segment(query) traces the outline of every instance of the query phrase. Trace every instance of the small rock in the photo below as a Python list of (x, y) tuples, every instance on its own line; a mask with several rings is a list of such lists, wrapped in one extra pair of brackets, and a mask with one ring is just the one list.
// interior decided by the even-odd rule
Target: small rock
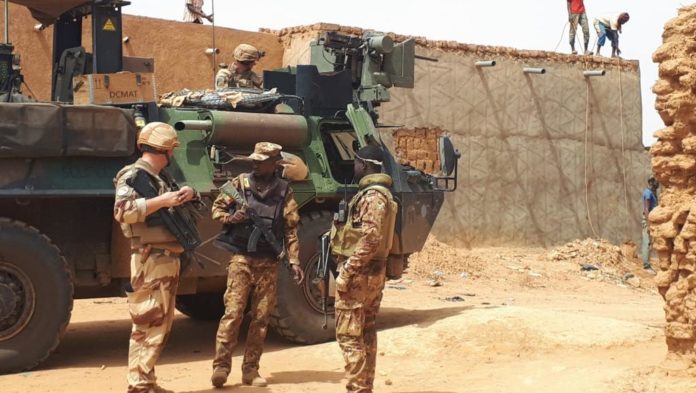
[(454, 302), (462, 302), (466, 300), (462, 297), (457, 295), (458, 296), (445, 297), (444, 299), (445, 301)]
[(641, 287), (640, 286), (640, 284), (641, 282), (639, 278), (634, 276), (635, 277), (632, 277), (627, 280), (626, 279), (626, 283), (635, 288)]
[(469, 278), (468, 277), (468, 273), (464, 272), (460, 273), (459, 277), (463, 279)]
[(392, 380), (390, 379), (386, 379), (385, 381), (385, 385), (390, 385), (388, 386), (392, 385)]
[(591, 264), (582, 264), (581, 266), (581, 270), (584, 271), (589, 271), (598, 270), (600, 269), (596, 266)]
[(378, 374), (381, 376), (386, 376), (388, 375), (387, 372), (383, 371), (379, 371)]
[(430, 280), (429, 282), (428, 280), (428, 285), (431, 287), (439, 287), (443, 285), (439, 280)]
[(385, 352), (381, 351), (379, 353), (380, 356), (384, 356), (385, 354)]
[(535, 272), (531, 271), (529, 273), (528, 271), (528, 276), (535, 277), (542, 277), (542, 274), (540, 273)]
[(101, 365), (100, 369), (103, 370), (107, 369), (106, 368), (106, 365)]

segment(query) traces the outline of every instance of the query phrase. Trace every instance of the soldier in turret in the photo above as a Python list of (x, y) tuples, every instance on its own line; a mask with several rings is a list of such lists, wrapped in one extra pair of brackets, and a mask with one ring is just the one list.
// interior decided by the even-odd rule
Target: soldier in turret
[(253, 68), (262, 55), (256, 47), (248, 44), (240, 44), (234, 49), (233, 56), (235, 61), (231, 66), (221, 68), (216, 75), (216, 89), (229, 88), (262, 88), (263, 84), (263, 79), (254, 72)]
[[(233, 253), (228, 269), (227, 289), (224, 295), (225, 312), (220, 322), (216, 338), (216, 352), (213, 364), (212, 385), (219, 388), (225, 384), (231, 369), (231, 358), (238, 339), (240, 326), (250, 297), (252, 318), (246, 340), (246, 349), (242, 365), (242, 384), (260, 387), (266, 386), (267, 382), (259, 373), (259, 363), (271, 313), (276, 303), (278, 263), (282, 256), (275, 251), (280, 248), (286, 253), (295, 281), (299, 284), (303, 279), (303, 272), (300, 266), (297, 227), (299, 220), (298, 207), (288, 181), (281, 179), (277, 174), (281, 156), (281, 146), (273, 143), (261, 142), (256, 144), (254, 152), (249, 157), (253, 162), (252, 172), (239, 175), (232, 182), (237, 200), (227, 193), (221, 193), (213, 203), (212, 218), (224, 224), (224, 229), (216, 243)], [(279, 244), (275, 247), (265, 235), (259, 239), (254, 251), (250, 250), (250, 240), (261, 225), (269, 229)], [(259, 222), (254, 222), (250, 217), (252, 209)]]
[(397, 207), (390, 190), (393, 181), (389, 175), (382, 173), (384, 154), (380, 147), (369, 145), (359, 150), (355, 155), (354, 166), (355, 177), (359, 180), (359, 191), (349, 203), (345, 222), (335, 221), (331, 231), (331, 250), (337, 257), (339, 272), (336, 282), (336, 337), (344, 356), (346, 376), (348, 380), (346, 387), (347, 392), (372, 393), (375, 374), (377, 342), (376, 317), (379, 309), (386, 278), (386, 260), (392, 245)]
[[(151, 222), (150, 217), (159, 210), (182, 205), (198, 197), (191, 187), (185, 186), (177, 191), (172, 191), (172, 185), (162, 176), (162, 171), (169, 163), (175, 147), (179, 144), (176, 132), (169, 124), (154, 122), (146, 125), (140, 133), (136, 144), (143, 154), (136, 162), (121, 169), (114, 180), (116, 191), (114, 218), (121, 226), (124, 236), (131, 241), (131, 288), (127, 291), (129, 312), (133, 321), (129, 347), (127, 382), (129, 393), (149, 393), (170, 392), (156, 385), (155, 365), (170, 333), (175, 309), (175, 302), (180, 266), (179, 255), (185, 250), (169, 229), (161, 223)], [(140, 195), (129, 182), (141, 171), (145, 173), (158, 196), (148, 199)]]

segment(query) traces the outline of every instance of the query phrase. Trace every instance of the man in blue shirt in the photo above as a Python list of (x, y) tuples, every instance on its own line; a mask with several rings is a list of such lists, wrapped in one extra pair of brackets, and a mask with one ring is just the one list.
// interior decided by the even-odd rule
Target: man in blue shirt
[(657, 191), (659, 184), (653, 176), (648, 179), (648, 187), (643, 191), (642, 198), (643, 215), (642, 224), (642, 236), (641, 251), (643, 259), (643, 265), (645, 270), (652, 270), (650, 262), (651, 240), (648, 225), (648, 216), (651, 210), (657, 206), (658, 199), (657, 196)]

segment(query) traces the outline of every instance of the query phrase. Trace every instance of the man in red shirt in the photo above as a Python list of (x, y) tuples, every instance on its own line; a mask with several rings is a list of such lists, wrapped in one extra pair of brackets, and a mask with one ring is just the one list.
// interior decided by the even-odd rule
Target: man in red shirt
[(575, 47), (575, 38), (578, 25), (579, 23), (583, 29), (585, 55), (591, 54), (588, 49), (590, 34), (588, 20), (583, 0), (567, 0), (567, 4), (570, 26), (569, 37), (572, 54), (577, 54)]

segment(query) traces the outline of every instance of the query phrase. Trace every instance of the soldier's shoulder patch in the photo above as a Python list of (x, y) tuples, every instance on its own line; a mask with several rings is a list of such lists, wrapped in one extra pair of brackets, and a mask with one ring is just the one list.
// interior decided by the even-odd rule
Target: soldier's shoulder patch
[(246, 176), (244, 176), (242, 177), (243, 185), (245, 188), (249, 188), (250, 186), (249, 178)]
[(120, 186), (116, 192), (116, 195), (119, 197), (125, 197), (129, 195), (132, 191), (131, 187), (123, 186), (121, 188)]

